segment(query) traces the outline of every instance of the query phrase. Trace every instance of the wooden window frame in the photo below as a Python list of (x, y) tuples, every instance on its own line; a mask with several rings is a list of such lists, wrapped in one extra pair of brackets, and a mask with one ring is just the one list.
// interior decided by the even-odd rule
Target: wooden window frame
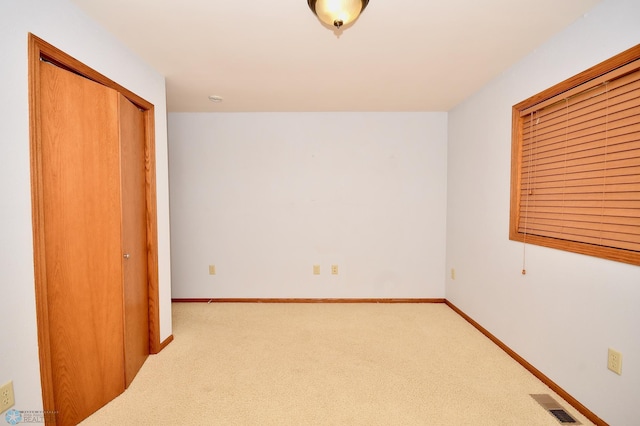
[(537, 94), (513, 106), (512, 111), (512, 138), (511, 171), (510, 220), (509, 236), (510, 240), (573, 252), (635, 265), (640, 265), (640, 251), (629, 250), (531, 234), (526, 232), (519, 231), (522, 180), (523, 152), (523, 141), (527, 130), (522, 128), (526, 115), (554, 102), (552, 98), (556, 98), (561, 95), (568, 97), (575, 93), (583, 91), (588, 87), (603, 83), (608, 80), (608, 74), (623, 67), (635, 67), (640, 59), (640, 44), (615, 56)]

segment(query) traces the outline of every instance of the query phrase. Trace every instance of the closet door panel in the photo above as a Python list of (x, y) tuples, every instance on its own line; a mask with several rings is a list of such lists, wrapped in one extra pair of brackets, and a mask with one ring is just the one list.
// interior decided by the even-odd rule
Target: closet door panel
[(57, 424), (76, 424), (124, 391), (122, 275), (120, 181), (119, 171), (118, 92), (50, 64), (44, 63), (40, 66), (41, 116), (41, 142), (47, 301), (55, 405), (59, 413)]
[(120, 116), (122, 207), (122, 238), (124, 273), (124, 311), (125, 380), (127, 388), (149, 355), (149, 324), (147, 264), (146, 208), (145, 153), (144, 113), (123, 96), (119, 94)]

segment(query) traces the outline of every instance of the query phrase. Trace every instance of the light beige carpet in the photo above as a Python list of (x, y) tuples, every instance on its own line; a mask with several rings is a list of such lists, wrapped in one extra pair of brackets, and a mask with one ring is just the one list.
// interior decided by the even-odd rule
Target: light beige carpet
[(261, 304), (257, 303), (191, 304), (173, 304), (173, 342), (157, 355), (150, 356), (128, 390), (82, 423), (86, 425), (507, 425), (560, 425), (557, 421), (529, 395), (550, 393), (575, 418), (584, 424), (592, 424), (469, 324), (444, 304)]

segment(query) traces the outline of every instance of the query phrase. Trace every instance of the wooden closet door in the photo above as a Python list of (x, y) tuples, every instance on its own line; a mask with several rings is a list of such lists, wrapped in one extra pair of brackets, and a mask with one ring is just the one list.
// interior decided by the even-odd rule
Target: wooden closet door
[(54, 400), (58, 414), (56, 425), (76, 424), (124, 391), (122, 256), (121, 241), (120, 159), (118, 119), (118, 92), (47, 63), (40, 65), (42, 183), (44, 211), (43, 216), (47, 303)]
[(122, 205), (122, 239), (124, 266), (124, 314), (125, 384), (127, 388), (149, 355), (149, 324), (147, 268), (146, 226), (147, 226), (145, 193), (146, 189), (145, 174), (145, 149), (144, 114), (120, 93), (119, 98), (120, 114)]

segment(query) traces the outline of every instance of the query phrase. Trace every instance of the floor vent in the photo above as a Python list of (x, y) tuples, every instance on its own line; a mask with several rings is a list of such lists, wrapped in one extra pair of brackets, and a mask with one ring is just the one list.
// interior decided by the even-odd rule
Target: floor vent
[(531, 394), (531, 397), (535, 400), (557, 420), (562, 424), (580, 425), (581, 423), (570, 415), (554, 398), (547, 394)]
[(568, 423), (573, 424), (577, 424), (577, 421), (572, 417), (563, 409), (551, 409), (553, 410), (549, 410), (551, 414), (555, 416), (560, 422), (564, 424)]

